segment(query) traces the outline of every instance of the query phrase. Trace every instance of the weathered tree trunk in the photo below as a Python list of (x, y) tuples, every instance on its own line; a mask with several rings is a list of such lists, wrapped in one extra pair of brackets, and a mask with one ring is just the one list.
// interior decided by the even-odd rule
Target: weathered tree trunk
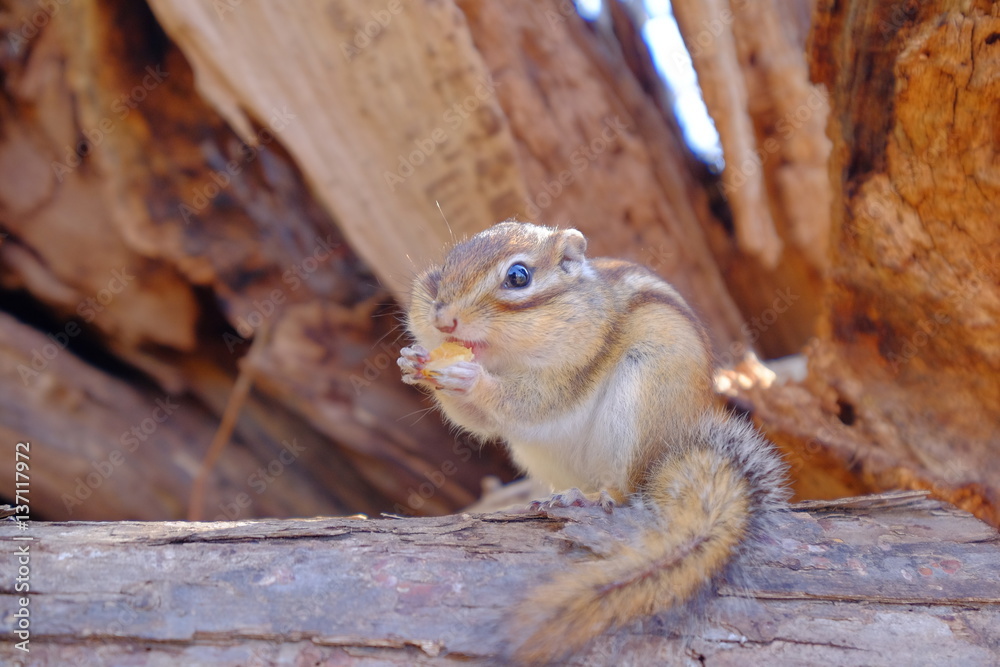
[(954, 2), (895, 3), (858, 0), (854, 2), (819, 2), (811, 43), (812, 75), (828, 87), (833, 105), (828, 132), (834, 144), (830, 169), (835, 194), (832, 266), (828, 302), (818, 342), (809, 352), (809, 379), (802, 385), (759, 387), (742, 393), (772, 437), (783, 444), (804, 476), (797, 483), (832, 493), (902, 487), (926, 488), (994, 523), (1000, 523), (1000, 463), (994, 453), (1000, 444), (1000, 233), (1000, 184), (996, 135), (1000, 119), (1000, 10), (994, 2)]
[[(579, 559), (606, 552), (612, 541), (628, 538), (628, 519), (636, 510), (617, 509), (613, 520), (600, 511), (572, 509), (541, 518), (506, 513), (405, 520), (328, 519), (231, 523), (31, 523), (25, 532), (6, 521), (0, 523), (0, 563), (13, 563), (16, 547), (30, 549), (29, 654), (20, 653), (14, 633), (21, 594), (0, 592), (0, 661), (33, 665), (120, 664), (141, 658), (144, 664), (224, 665), (319, 664), (493, 664), (508, 645), (501, 631), (507, 611), (526, 591)], [(666, 614), (601, 637), (574, 664), (822, 664), (826, 665), (995, 664), (1000, 658), (1000, 542), (995, 530), (965, 513), (930, 502), (886, 509), (862, 499), (825, 510), (789, 512), (770, 543), (745, 562), (696, 615)]]
[[(746, 320), (745, 330), (761, 352), (770, 357), (798, 352), (815, 332), (816, 321), (823, 309), (822, 295), (828, 267), (831, 185), (826, 173), (830, 144), (824, 132), (829, 108), (828, 94), (823, 86), (810, 83), (804, 47), (814, 0), (674, 0), (672, 7), (699, 78), (705, 101), (718, 129), (726, 163), (718, 186), (731, 211), (732, 235), (713, 234), (713, 248), (728, 285)], [(732, 363), (739, 360), (746, 347), (735, 344), (723, 360)]]

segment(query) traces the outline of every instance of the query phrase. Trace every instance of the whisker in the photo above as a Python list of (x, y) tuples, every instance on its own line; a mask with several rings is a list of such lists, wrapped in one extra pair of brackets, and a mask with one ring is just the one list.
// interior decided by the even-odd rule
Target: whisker
[(435, 203), (446, 225), (449, 232), (452, 243), (455, 243), (456, 239), (453, 231), (447, 219), (439, 202), (435, 199)]
[(430, 406), (430, 407), (414, 411), (403, 416), (399, 417), (397, 421), (399, 421), (417, 414), (421, 414), (419, 418), (409, 424), (411, 426), (412, 426), (418, 423), (430, 412), (435, 410), (437, 406)]
[[(390, 335), (402, 328), (404, 326), (401, 324), (397, 324), (391, 328), (382, 336), (374, 343), (373, 347), (380, 344)], [(394, 344), (406, 331), (402, 331), (393, 341)]]

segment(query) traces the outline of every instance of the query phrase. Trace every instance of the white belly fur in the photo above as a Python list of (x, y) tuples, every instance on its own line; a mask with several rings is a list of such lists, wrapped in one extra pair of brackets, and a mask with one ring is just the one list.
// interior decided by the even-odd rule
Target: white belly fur
[(632, 401), (632, 396), (627, 383), (617, 382), (616, 386), (597, 391), (586, 400), (557, 419), (551, 419), (539, 424), (511, 424), (504, 435), (516, 463), (532, 477), (550, 485), (557, 491), (575, 487), (587, 493), (613, 488), (628, 489), (628, 473), (633, 453), (637, 451), (635, 425), (620, 418), (632, 412), (621, 408), (620, 403)]

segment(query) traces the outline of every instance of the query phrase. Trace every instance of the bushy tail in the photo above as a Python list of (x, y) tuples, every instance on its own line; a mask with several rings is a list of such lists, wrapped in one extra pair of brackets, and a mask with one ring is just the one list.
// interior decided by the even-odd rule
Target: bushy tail
[(724, 569), (736, 553), (760, 532), (769, 512), (785, 505), (784, 464), (772, 446), (748, 422), (711, 413), (704, 418), (692, 438), (655, 465), (643, 490), (643, 501), (661, 514), (634, 545), (623, 545), (607, 559), (581, 563), (531, 593), (514, 616), (517, 636), (527, 638), (518, 642), (513, 658), (519, 664), (547, 664), (574, 654), (602, 632), (686, 602)]

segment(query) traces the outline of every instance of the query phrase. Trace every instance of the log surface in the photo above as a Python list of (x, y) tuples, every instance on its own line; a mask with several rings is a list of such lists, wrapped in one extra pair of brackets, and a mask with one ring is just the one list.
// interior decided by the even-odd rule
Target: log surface
[[(638, 510), (620, 508), (610, 520), (599, 511), (573, 508), (541, 517), (520, 513), (468, 514), (422, 519), (329, 518), (218, 523), (31, 523), (24, 532), (7, 520), (0, 524), (0, 548), (5, 574), (0, 600), (0, 661), (37, 665), (100, 664), (190, 665), (491, 663), (504, 648), (498, 627), (517, 595), (577, 560), (606, 552), (609, 544), (627, 537)], [(574, 664), (826, 664), (830, 665), (933, 664), (995, 664), (1000, 658), (1000, 538), (995, 529), (963, 512), (931, 500), (902, 508), (839, 508), (788, 512), (769, 542), (739, 566), (698, 614), (664, 615), (601, 637)], [(30, 544), (30, 655), (17, 651), (11, 631), (18, 600), (12, 589), (16, 546)]]

